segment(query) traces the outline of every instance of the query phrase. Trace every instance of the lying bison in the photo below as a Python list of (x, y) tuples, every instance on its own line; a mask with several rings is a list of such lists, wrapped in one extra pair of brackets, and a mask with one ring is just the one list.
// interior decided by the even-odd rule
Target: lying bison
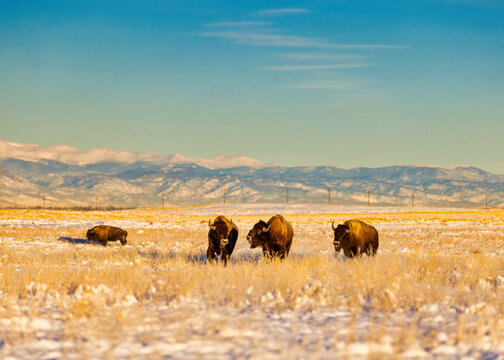
[(220, 215), (216, 217), (213, 223), (213, 225), (209, 219), (209, 225), (210, 229), (208, 233), (208, 239), (209, 245), (207, 251), (207, 260), (217, 262), (219, 254), (220, 255), (225, 267), (235, 247), (238, 236), (238, 229), (236, 225), (232, 223), (232, 220), (228, 220), (225, 216)]
[(98, 225), (88, 230), (86, 236), (88, 240), (100, 242), (104, 246), (106, 246), (108, 241), (115, 241), (119, 240), (123, 246), (127, 243), (126, 238), (128, 234), (127, 231), (120, 229), (121, 228), (105, 225)]
[(346, 257), (362, 256), (362, 253), (366, 253), (368, 256), (376, 254), (379, 244), (377, 231), (374, 227), (359, 220), (347, 220), (342, 224), (338, 225), (335, 229), (333, 220), (332, 224), (332, 228), (334, 231), (334, 240), (333, 242), (336, 252), (339, 252), (342, 248)]
[(261, 245), (264, 256), (268, 258), (278, 258), (283, 259), (287, 257), (291, 247), (293, 236), (293, 229), (290, 223), (286, 221), (282, 215), (275, 215), (266, 223), (262, 220), (255, 224), (248, 234), (247, 239), (253, 249)]

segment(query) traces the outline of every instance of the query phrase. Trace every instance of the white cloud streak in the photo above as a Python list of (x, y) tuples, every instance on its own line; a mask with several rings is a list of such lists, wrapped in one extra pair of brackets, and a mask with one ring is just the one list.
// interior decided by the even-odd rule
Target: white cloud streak
[(240, 44), (254, 46), (288, 47), (319, 48), (361, 49), (366, 50), (403, 49), (408, 48), (408, 45), (369, 44), (335, 44), (329, 43), (324, 40), (298, 36), (274, 34), (263, 32), (239, 30), (230, 30), (228, 31), (206, 31), (197, 33), (197, 35), (204, 37), (225, 39)]
[(241, 31), (224, 31), (222, 32), (202, 32), (197, 34), (201, 36), (224, 39), (232, 41), (240, 44), (258, 46), (294, 47), (330, 47), (331, 45), (321, 40), (303, 37), (286, 35), (271, 34), (251, 32)]
[(339, 60), (356, 59), (364, 57), (360, 55), (340, 54), (332, 54), (310, 53), (280, 53), (275, 56), (282, 59), (297, 60)]
[(314, 82), (310, 83), (306, 83), (302, 84), (291, 85), (288, 87), (294, 89), (311, 90), (323, 90), (338, 89), (342, 89), (351, 88), (356, 86), (356, 84), (351, 82)]
[(204, 26), (211, 27), (229, 27), (233, 28), (248, 27), (260, 27), (267, 26), (271, 25), (271, 22), (261, 21), (237, 21), (233, 22), (216, 22), (212, 23), (204, 24)]
[(312, 11), (311, 10), (303, 8), (280, 8), (278, 9), (268, 9), (256, 12), (255, 15), (259, 16), (270, 17), (282, 16), (293, 15), (304, 14), (309, 13)]
[(410, 47), (409, 45), (401, 45), (379, 44), (330, 44), (331, 47), (339, 48), (344, 49), (361, 49), (366, 50), (397, 49), (406, 49)]
[(305, 71), (322, 70), (343, 69), (347, 69), (367, 67), (372, 66), (372, 64), (367, 64), (361, 63), (363, 64), (336, 64), (314, 65), (305, 65), (283, 66), (275, 66), (263, 67), (262, 70), (277, 71)]

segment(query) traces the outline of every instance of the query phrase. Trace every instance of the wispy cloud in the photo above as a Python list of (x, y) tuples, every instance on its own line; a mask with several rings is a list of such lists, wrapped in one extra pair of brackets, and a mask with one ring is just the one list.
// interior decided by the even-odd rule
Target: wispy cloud
[(363, 63), (361, 64), (336, 64), (314, 65), (306, 65), (284, 66), (275, 66), (263, 67), (262, 70), (279, 71), (307, 71), (320, 70), (343, 69), (347, 69), (367, 67), (372, 66), (372, 64), (367, 64)]
[(360, 55), (346, 54), (332, 54), (310, 53), (280, 53), (275, 56), (282, 59), (295, 60), (344, 60), (361, 58), (364, 57)]
[(411, 47), (408, 45), (402, 45), (380, 44), (331, 44), (330, 46), (332, 47), (346, 49), (359, 49), (376, 50), (385, 49), (405, 49)]
[(268, 9), (256, 12), (255, 15), (259, 16), (272, 17), (280, 16), (293, 15), (309, 13), (311, 12), (311, 10), (303, 8), (280, 8), (276, 9)]
[(198, 33), (199, 36), (226, 39), (237, 43), (246, 45), (263, 46), (290, 47), (328, 47), (332, 45), (321, 40), (310, 38), (297, 36), (273, 34), (253, 32), (243, 31), (224, 31), (220, 32), (202, 32)]
[[(275, 34), (264, 31), (251, 31), (243, 29), (230, 30), (228, 31), (203, 31), (196, 34), (203, 37), (218, 38), (228, 40), (239, 44), (255, 46), (287, 47), (320, 48), (360, 49), (367, 50), (404, 49), (410, 47), (407, 45), (371, 44), (336, 44), (330, 43), (325, 40), (299, 36)], [(240, 22), (230, 22), (229, 24), (237, 24), (233, 27), (239, 27)], [(234, 25), (227, 25), (229, 28)], [(323, 55), (319, 55), (321, 60)], [(221, 25), (222, 28), (226, 25)], [(217, 28), (219, 25), (215, 25)]]
[(296, 89), (310, 91), (324, 91), (330, 94), (353, 94), (367, 88), (369, 84), (353, 80), (337, 79), (332, 81), (326, 77), (331, 71), (339, 77), (349, 73), (344, 71), (375, 66), (368, 54), (373, 51), (382, 51), (408, 49), (410, 45), (378, 43), (380, 44), (373, 44), (336, 43), (326, 38), (316, 38), (292, 35), (273, 27), (275, 17), (310, 13), (311, 10), (303, 8), (279, 8), (264, 10), (254, 13), (255, 20), (216, 22), (204, 24), (202, 30), (195, 35), (203, 37), (219, 39), (226, 42), (249, 46), (285, 48), (282, 50), (276, 49), (277, 53), (270, 55), (284, 61), (278, 65), (261, 67), (261, 70), (273, 72), (290, 72), (297, 77), (302, 78), (304, 82), (284, 86), (290, 89)]
[(272, 24), (270, 22), (262, 21), (237, 21), (235, 22), (217, 22), (205, 24), (202, 26), (213, 27), (230, 27), (234, 28), (247, 27), (259, 27), (268, 26)]
[(310, 83), (304, 83), (291, 85), (288, 87), (294, 89), (311, 90), (320, 90), (341, 89), (345, 89), (357, 86), (354, 82), (312, 82)]

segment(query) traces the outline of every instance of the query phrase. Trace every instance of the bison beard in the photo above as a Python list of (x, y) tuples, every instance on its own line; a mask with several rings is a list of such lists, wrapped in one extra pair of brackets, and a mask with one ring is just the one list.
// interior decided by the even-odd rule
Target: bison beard
[(108, 241), (115, 241), (119, 240), (123, 246), (127, 243), (126, 237), (128, 235), (127, 231), (120, 229), (121, 228), (105, 225), (100, 225), (88, 230), (86, 236), (88, 240), (100, 242), (104, 246), (106, 246)]
[(350, 257), (358, 256), (359, 258), (364, 253), (375, 256), (379, 245), (378, 234), (377, 230), (374, 227), (359, 220), (349, 220), (339, 225), (335, 229), (333, 220), (332, 227), (334, 231), (334, 238), (333, 242), (336, 252), (339, 252), (342, 248), (345, 256)]
[(235, 247), (238, 236), (238, 230), (237, 226), (225, 217), (221, 215), (216, 217), (213, 223), (209, 220), (209, 225), (210, 229), (208, 233), (208, 239), (209, 245), (207, 251), (207, 259), (211, 262), (213, 261), (218, 262), (218, 257), (220, 255), (225, 267)]
[(262, 247), (263, 253), (266, 258), (276, 258), (285, 259), (288, 255), (291, 247), (293, 236), (293, 230), (291, 224), (284, 219), (282, 215), (274, 215), (266, 224), (264, 221), (260, 221), (254, 225), (253, 229), (248, 234), (247, 238), (252, 248), (260, 246)]

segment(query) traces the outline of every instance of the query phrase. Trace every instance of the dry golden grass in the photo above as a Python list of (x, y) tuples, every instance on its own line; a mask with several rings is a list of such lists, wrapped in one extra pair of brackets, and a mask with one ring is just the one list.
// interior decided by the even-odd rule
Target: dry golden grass
[[(243, 331), (256, 325), (244, 319), (238, 323), (224, 316), (214, 317), (215, 313), (263, 312), (267, 314), (301, 313), (334, 310), (343, 311), (352, 315), (344, 325), (347, 331), (334, 334), (334, 345), (343, 340), (347, 347), (356, 342), (379, 344), (382, 338), (389, 338), (395, 354), (400, 354), (415, 346), (428, 350), (440, 344), (475, 346), (484, 340), (496, 345), (504, 342), (504, 232), (492, 227), (504, 225), (504, 211), (426, 212), (372, 214), (290, 215), (285, 217), (293, 224), (295, 235), (291, 256), (284, 262), (264, 262), (258, 252), (248, 251), (244, 237), (255, 221), (269, 216), (232, 216), (240, 231), (237, 248), (228, 267), (206, 264), (205, 257), (208, 216), (170, 215), (158, 211), (76, 212), (67, 211), (1, 210), (0, 220), (47, 220), (55, 223), (62, 222), (131, 221), (127, 247), (121, 247), (118, 242), (107, 246), (71, 243), (67, 239), (84, 239), (85, 228), (0, 226), (0, 335), (5, 343), (14, 346), (42, 338), (59, 338), (74, 344), (74, 350), (90, 339), (105, 339), (111, 344), (106, 352), (133, 334), (140, 343), (148, 345), (160, 340), (157, 330), (169, 335), (168, 343), (189, 341), (194, 336), (219, 340), (221, 335), (216, 329), (231, 328)], [(330, 221), (342, 222), (349, 218), (358, 218), (376, 225), (380, 233), (380, 246), (377, 257), (349, 260), (334, 256)], [(47, 319), (52, 326), (41, 335), (30, 324), (37, 319)], [(322, 351), (324, 339), (318, 344), (295, 345)], [(358, 329), (364, 316), (367, 330)], [(257, 345), (250, 344), (253, 354)]]

